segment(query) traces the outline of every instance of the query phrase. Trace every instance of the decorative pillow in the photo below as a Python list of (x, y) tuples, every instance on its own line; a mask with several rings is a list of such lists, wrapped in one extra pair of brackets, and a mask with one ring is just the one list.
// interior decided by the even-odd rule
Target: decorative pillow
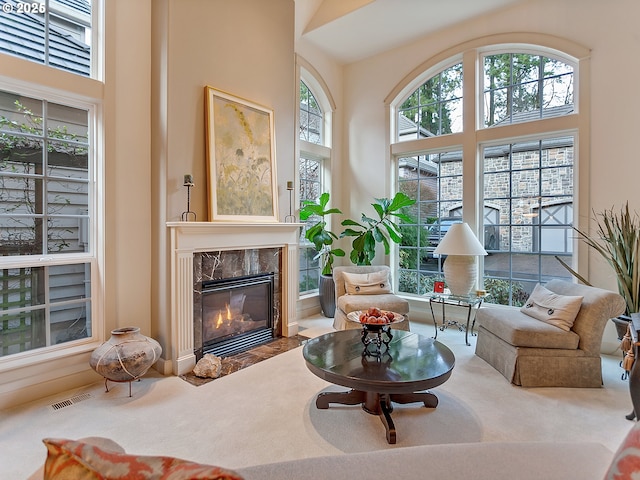
[(241, 476), (231, 471), (214, 466), (204, 465), (175, 458), (159, 456), (139, 456), (101, 449), (97, 446), (82, 442), (63, 439), (44, 439), (43, 441), (47, 447), (48, 453), (44, 468), (44, 480), (148, 480), (152, 479), (181, 480), (242, 480)]
[(363, 294), (374, 295), (376, 294), (391, 293), (391, 288), (389, 280), (389, 272), (386, 270), (382, 270), (374, 272), (362, 274), (343, 272), (346, 293), (352, 295)]
[(605, 480), (631, 480), (640, 477), (640, 422), (636, 422), (627, 435), (625, 439), (618, 449), (613, 458), (613, 460), (605, 476)]
[(547, 289), (539, 284), (537, 284), (526, 303), (521, 309), (522, 312), (532, 317), (560, 328), (566, 331), (570, 330), (580, 309), (583, 298), (582, 296), (573, 296), (559, 295)]

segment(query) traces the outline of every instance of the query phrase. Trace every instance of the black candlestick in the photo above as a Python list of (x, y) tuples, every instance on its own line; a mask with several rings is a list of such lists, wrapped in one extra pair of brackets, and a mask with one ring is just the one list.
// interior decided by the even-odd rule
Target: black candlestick
[(289, 192), (289, 214), (285, 216), (285, 223), (295, 223), (295, 217), (292, 212), (293, 192), (294, 188), (293, 183), (292, 181), (288, 181), (287, 184), (287, 189)]
[(182, 221), (188, 221), (192, 215), (192, 220), (196, 222), (196, 213), (190, 210), (190, 189), (195, 185), (192, 181), (192, 175), (184, 175), (184, 181), (183, 186), (187, 186), (187, 211), (183, 212), (181, 217)]

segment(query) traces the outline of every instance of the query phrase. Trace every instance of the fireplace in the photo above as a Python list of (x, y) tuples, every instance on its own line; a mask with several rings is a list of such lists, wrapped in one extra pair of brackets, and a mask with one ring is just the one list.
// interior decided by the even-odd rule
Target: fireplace
[[(162, 373), (180, 375), (191, 372), (196, 362), (196, 350), (202, 348), (201, 292), (202, 284), (212, 280), (275, 272), (274, 311), (274, 331), (277, 336), (295, 336), (298, 331), (296, 312), (298, 293), (298, 242), (302, 223), (279, 223), (199, 222), (167, 222), (170, 233), (171, 269), (167, 293), (169, 298), (170, 332), (162, 348), (171, 358), (161, 358), (155, 367)], [(232, 255), (239, 250), (246, 253)]]
[(196, 348), (196, 358), (201, 358), (206, 352), (223, 357), (238, 353), (267, 342), (274, 338), (274, 272), (206, 281), (202, 283), (201, 303), (202, 307), (202, 348)]

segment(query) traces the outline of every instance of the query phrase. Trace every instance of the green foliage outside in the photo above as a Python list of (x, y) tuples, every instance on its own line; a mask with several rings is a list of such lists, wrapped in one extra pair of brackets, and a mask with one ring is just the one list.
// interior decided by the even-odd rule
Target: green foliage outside
[[(487, 292), (488, 296), (487, 301), (491, 303), (503, 305), (511, 305), (520, 307), (524, 305), (529, 296), (522, 284), (504, 279), (484, 278), (484, 288)], [(510, 296), (510, 288), (511, 290), (511, 303), (509, 302)]]
[(441, 274), (430, 272), (422, 272), (407, 270), (401, 270), (399, 273), (398, 290), (402, 292), (418, 295), (423, 295), (433, 291), (434, 281), (443, 279)]
[(462, 86), (462, 64), (460, 63), (449, 68), (437, 74), (423, 84), (404, 101), (399, 110), (400, 114), (417, 123), (421, 129), (435, 135), (439, 135), (453, 133), (450, 111), (458, 100)]
[[(546, 57), (522, 53), (506, 53), (485, 57), (484, 72), (489, 81), (486, 86), (487, 110), (486, 126), (491, 126), (510, 118), (514, 113), (534, 111), (558, 105), (568, 105), (573, 103), (572, 88), (562, 83), (566, 81), (562, 74), (568, 74), (571, 68), (562, 62)], [(553, 83), (555, 87), (545, 86), (545, 90), (553, 91), (553, 96), (544, 99), (540, 87), (542, 78), (545, 84)], [(553, 104), (541, 104), (545, 101)]]

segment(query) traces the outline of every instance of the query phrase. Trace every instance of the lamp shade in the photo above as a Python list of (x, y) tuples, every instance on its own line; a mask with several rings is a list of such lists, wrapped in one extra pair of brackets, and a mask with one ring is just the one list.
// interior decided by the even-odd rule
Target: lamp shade
[(458, 222), (452, 224), (434, 251), (435, 254), (456, 255), (463, 255), (476, 256), (487, 255), (487, 253), (467, 223)]

